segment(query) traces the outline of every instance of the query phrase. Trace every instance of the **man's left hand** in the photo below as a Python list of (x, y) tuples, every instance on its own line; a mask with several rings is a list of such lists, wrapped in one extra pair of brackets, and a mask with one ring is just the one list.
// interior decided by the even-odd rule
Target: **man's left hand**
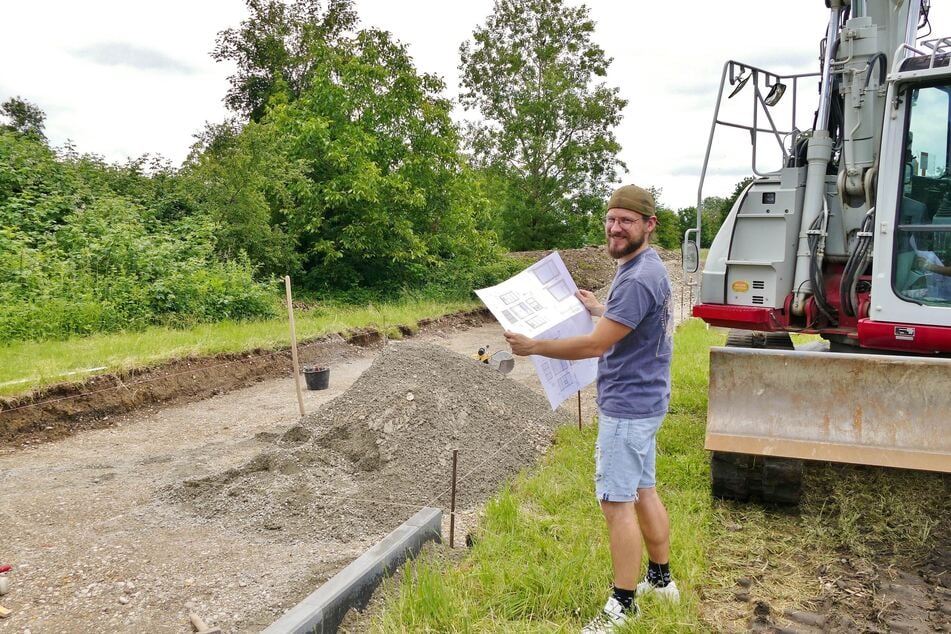
[(505, 331), (504, 336), (514, 355), (525, 356), (533, 354), (534, 341), (528, 337), (511, 331)]

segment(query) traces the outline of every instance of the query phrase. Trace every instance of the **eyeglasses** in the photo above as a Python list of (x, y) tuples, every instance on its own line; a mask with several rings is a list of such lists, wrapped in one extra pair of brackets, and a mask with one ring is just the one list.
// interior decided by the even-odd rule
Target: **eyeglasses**
[(641, 218), (621, 218), (610, 216), (604, 216), (604, 226), (609, 227), (613, 224), (618, 224), (623, 229), (628, 229)]

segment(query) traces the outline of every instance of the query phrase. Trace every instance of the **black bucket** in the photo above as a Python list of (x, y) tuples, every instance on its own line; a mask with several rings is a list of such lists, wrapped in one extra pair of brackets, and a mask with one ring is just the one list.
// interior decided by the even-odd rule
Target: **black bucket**
[(329, 385), (329, 379), (330, 367), (323, 367), (303, 366), (303, 372), (308, 390), (320, 390), (327, 389)]

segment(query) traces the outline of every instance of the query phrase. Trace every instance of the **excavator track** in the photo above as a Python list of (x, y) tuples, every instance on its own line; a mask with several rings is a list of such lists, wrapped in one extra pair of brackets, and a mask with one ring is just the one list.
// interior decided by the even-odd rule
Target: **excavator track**
[[(711, 477), (712, 493), (715, 498), (742, 501), (760, 501), (767, 504), (798, 505), (801, 496), (804, 460), (715, 451), (711, 454)], [(772, 332), (768, 333), (738, 330), (730, 330), (725, 346), (732, 347), (793, 350), (794, 346), (789, 334), (785, 332)]]

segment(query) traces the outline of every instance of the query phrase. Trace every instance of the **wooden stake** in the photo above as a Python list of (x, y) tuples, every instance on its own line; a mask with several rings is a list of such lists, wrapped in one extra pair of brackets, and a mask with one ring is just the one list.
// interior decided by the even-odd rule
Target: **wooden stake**
[(292, 357), (296, 391), (300, 414), (303, 418), (305, 411), (300, 381), (300, 372), (297, 343), (296, 338), (296, 331), (292, 301), (291, 280), (289, 276), (284, 277), (289, 322)]
[(579, 432), (582, 428), (582, 424), (581, 403), (581, 392), (580, 389), (577, 393), (578, 415), (578, 422)]
[(452, 462), (451, 496), (449, 543), (450, 548), (454, 548), (454, 534), (455, 512), (456, 485), (457, 469), (457, 461), (458, 449), (453, 449)]

